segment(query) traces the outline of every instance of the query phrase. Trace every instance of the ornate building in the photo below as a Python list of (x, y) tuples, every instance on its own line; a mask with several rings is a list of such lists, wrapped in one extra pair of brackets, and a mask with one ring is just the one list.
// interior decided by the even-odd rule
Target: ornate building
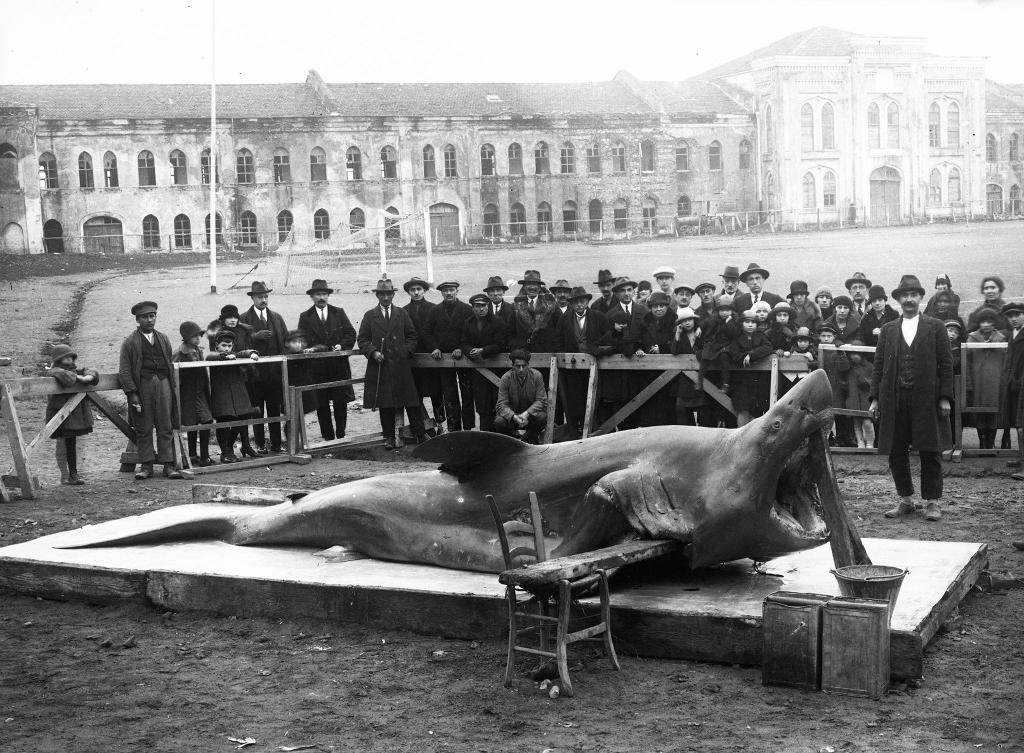
[[(1024, 130), (1024, 89), (985, 80), (983, 59), (929, 55), (919, 39), (868, 38), (825, 27), (801, 32), (695, 78), (679, 82), (643, 82), (622, 71), (612, 81), (574, 84), (330, 84), (312, 70), (302, 84), (217, 86), (217, 238), (239, 247), (276, 245), (288, 237), (343, 244), (380, 226), (399, 243), (422, 243), (426, 223), (398, 221), (425, 209), (434, 243), (675, 233), (701, 215), (742, 216), (744, 222), (901, 221), (953, 214), (1020, 214), (1020, 135)], [(3, 252), (188, 250), (206, 248), (209, 241), (209, 86), (0, 86), (0, 248)]]

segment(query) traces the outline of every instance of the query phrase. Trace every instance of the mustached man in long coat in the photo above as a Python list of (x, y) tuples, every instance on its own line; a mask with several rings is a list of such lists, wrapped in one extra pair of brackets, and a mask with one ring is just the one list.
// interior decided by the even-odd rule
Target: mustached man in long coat
[[(306, 335), (308, 344), (307, 352), (344, 351), (352, 348), (356, 340), (356, 332), (343, 308), (328, 304), (329, 296), (334, 292), (323, 279), (315, 279), (307, 292), (313, 301), (313, 306), (300, 314), (297, 327)], [(347, 426), (347, 403), (356, 399), (351, 384), (329, 389), (316, 391), (317, 415), (322, 438), (327, 441), (344, 438)], [(348, 357), (316, 359), (316, 364), (311, 370), (315, 382), (341, 381), (352, 378)], [(334, 421), (332, 425), (331, 408), (333, 402)]]

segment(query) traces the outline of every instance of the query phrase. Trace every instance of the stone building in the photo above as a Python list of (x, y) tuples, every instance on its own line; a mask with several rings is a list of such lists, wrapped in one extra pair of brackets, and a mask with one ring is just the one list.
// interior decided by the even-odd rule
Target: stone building
[[(920, 39), (868, 38), (829, 28), (815, 28), (792, 36), (687, 81), (641, 81), (622, 71), (612, 81), (568, 84), (333, 84), (311, 71), (303, 84), (217, 86), (217, 239), (238, 247), (273, 247), (288, 238), (297, 243), (373, 243), (379, 227), (397, 243), (422, 243), (427, 227), (435, 244), (676, 233), (704, 214), (756, 222), (902, 221), (953, 214), (1020, 214), (1020, 135), (1024, 130), (1024, 89), (985, 80), (983, 59), (927, 55)], [(8, 252), (200, 250), (209, 246), (209, 86), (83, 86), (0, 86), (0, 250)]]

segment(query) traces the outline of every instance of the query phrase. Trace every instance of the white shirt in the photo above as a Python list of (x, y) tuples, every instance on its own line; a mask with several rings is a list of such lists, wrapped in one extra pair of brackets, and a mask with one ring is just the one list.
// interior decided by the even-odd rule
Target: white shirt
[(909, 347), (916, 336), (920, 319), (919, 313), (912, 318), (901, 317), (901, 329), (904, 340)]
[(144, 337), (150, 345), (154, 345), (154, 333), (152, 332), (147, 333), (143, 332), (142, 333)]
[(266, 309), (255, 309), (261, 322), (265, 324), (267, 320), (266, 315)]
[(379, 306), (380, 312), (381, 310), (382, 316), (386, 319), (390, 319), (390, 307)]
[(631, 316), (631, 305), (633, 304), (623, 304), (622, 308), (628, 316)]
[(322, 322), (326, 323), (327, 311), (326, 307), (322, 308), (324, 309), (318, 309), (318, 313), (320, 318)]
[(1021, 332), (1024, 327), (1020, 328), (1019, 328), (1012, 330), (1012, 335), (1010, 339), (1012, 341), (1016, 339), (1016, 338)]

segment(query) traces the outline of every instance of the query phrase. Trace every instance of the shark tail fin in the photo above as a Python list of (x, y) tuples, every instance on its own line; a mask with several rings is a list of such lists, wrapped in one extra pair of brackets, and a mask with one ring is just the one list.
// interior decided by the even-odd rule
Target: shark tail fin
[(61, 542), (53, 546), (58, 549), (75, 549), (120, 546), (190, 540), (227, 540), (236, 531), (239, 521), (256, 511), (239, 505), (210, 503), (178, 506), (164, 509), (141, 515), (99, 524), (67, 532)]

